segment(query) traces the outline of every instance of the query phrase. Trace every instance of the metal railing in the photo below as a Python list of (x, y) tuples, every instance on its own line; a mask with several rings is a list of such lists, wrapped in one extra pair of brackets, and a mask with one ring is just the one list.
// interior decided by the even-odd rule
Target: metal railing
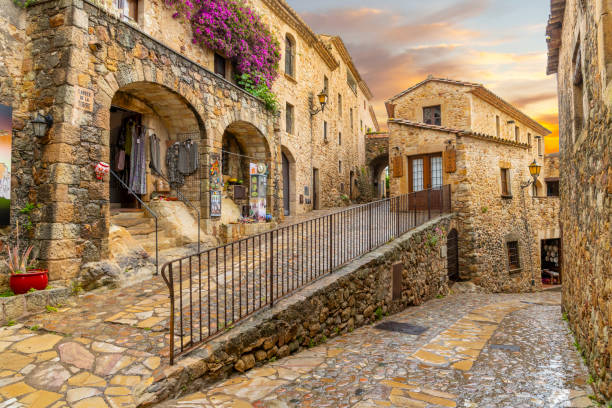
[(109, 169), (111, 176), (115, 178), (129, 193), (129, 194), (133, 195), (143, 208), (147, 210), (155, 220), (155, 263), (156, 269), (155, 276), (159, 275), (159, 265), (158, 228), (158, 215), (146, 204), (142, 201), (138, 195), (111, 169)]
[(433, 218), (451, 212), (450, 185), (376, 201), (259, 234), (225, 245), (166, 263), (162, 269), (162, 276), (168, 287), (170, 300), (170, 364), (174, 364), (175, 357), (186, 353), (227, 330), (256, 312), (348, 263)]

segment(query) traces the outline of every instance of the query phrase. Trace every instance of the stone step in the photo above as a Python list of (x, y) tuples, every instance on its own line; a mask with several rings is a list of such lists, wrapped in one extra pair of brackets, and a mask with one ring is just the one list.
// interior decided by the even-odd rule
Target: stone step
[(117, 213), (111, 216), (111, 222), (112, 224), (126, 228), (129, 228), (149, 221), (150, 220), (143, 211), (139, 212), (123, 212)]
[[(155, 233), (156, 229), (155, 228), (155, 223), (154, 219), (145, 219), (142, 223), (126, 228), (134, 238), (138, 239), (138, 236), (148, 236)], [(159, 227), (158, 232), (162, 230)]]
[[(170, 238), (160, 235), (159, 237), (158, 248), (160, 251), (175, 248), (178, 246), (175, 238)], [(155, 257), (155, 238), (151, 239), (147, 238), (148, 239), (138, 239), (137, 241), (150, 256)]]

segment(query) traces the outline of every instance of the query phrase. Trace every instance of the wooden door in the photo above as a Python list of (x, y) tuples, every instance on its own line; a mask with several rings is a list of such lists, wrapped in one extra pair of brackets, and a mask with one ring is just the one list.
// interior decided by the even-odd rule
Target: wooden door
[(283, 185), (283, 199), (284, 215), (289, 217), (290, 213), (290, 177), (289, 160), (283, 152), (282, 154), (282, 163)]

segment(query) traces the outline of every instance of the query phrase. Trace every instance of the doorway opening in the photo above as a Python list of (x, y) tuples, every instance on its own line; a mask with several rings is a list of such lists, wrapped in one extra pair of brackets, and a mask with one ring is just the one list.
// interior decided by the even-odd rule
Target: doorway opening
[(313, 206), (313, 210), (316, 210), (320, 209), (319, 190), (319, 169), (315, 168), (313, 168), (312, 182)]
[[(132, 161), (131, 152), (133, 137), (135, 132), (140, 131), (142, 124), (142, 114), (122, 108), (111, 106), (110, 113), (110, 164), (111, 168), (122, 180), (125, 184), (129, 185)], [(130, 194), (113, 176), (108, 179), (110, 183), (109, 188), (111, 209), (138, 209), (139, 205), (135, 197)]]
[(290, 176), (290, 165), (289, 160), (284, 152), (282, 152), (282, 164), (283, 186), (283, 199), (284, 215), (289, 216), (291, 212), (290, 205), (291, 200), (290, 199), (290, 183), (291, 185)]
[(449, 232), (447, 238), (447, 269), (449, 281), (456, 282), (460, 281), (459, 268), (458, 238), (458, 234), (457, 230), (453, 228)]
[(560, 239), (548, 239), (544, 240), (541, 240), (541, 277), (543, 285), (561, 285), (562, 280), (560, 264), (561, 256), (561, 244)]

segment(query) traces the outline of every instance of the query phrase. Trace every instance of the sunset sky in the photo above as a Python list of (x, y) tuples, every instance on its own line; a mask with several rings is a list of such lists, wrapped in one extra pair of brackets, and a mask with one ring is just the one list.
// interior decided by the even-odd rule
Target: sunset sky
[(286, 0), (317, 33), (340, 35), (345, 42), (360, 72), (375, 95), (373, 104), (381, 124), (387, 122), (383, 101), (430, 75), (481, 83), (554, 132), (546, 141), (547, 152), (558, 151), (558, 130), (556, 88), (556, 76), (546, 76), (546, 53), (545, 28), (549, 12), (549, 0), (379, 0), (375, 1), (357, 0)]

